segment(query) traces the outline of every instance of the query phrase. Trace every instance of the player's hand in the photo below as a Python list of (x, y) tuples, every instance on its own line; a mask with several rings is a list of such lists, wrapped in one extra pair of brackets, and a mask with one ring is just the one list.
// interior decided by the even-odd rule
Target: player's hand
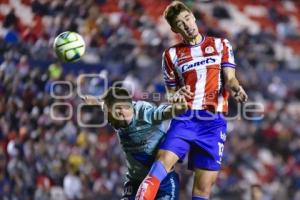
[(100, 103), (99, 98), (94, 96), (88, 95), (81, 97), (81, 99), (88, 105), (99, 105)]
[(235, 101), (241, 103), (243, 103), (247, 101), (248, 100), (248, 96), (245, 91), (241, 86), (239, 86), (235, 89), (232, 89), (231, 94)]
[[(184, 98), (191, 99), (194, 97), (194, 93), (190, 91), (192, 90), (191, 89), (190, 86), (184, 86), (182, 87), (173, 94), (169, 99), (169, 100), (171, 103), (175, 103), (179, 101), (179, 99)], [(180, 101), (182, 101), (181, 99)]]
[(191, 93), (191, 88), (188, 84), (187, 86), (184, 86), (180, 88), (177, 92), (178, 94), (183, 96), (189, 99), (192, 99), (194, 97), (194, 93), (192, 91)]
[(174, 115), (181, 114), (187, 111), (188, 107), (188, 104), (185, 97), (182, 95), (178, 95), (177, 97), (173, 99), (172, 106), (172, 114)]
[(189, 99), (193, 98), (194, 94), (190, 89), (190, 86), (185, 86), (181, 88), (172, 96), (171, 102), (173, 105), (175, 109), (176, 113), (181, 113), (187, 110), (188, 108), (188, 103), (186, 99), (188, 98)]
[(175, 109), (176, 113), (180, 113), (186, 111), (188, 108), (188, 104), (185, 97), (182, 95), (180, 95), (173, 104), (175, 107)]

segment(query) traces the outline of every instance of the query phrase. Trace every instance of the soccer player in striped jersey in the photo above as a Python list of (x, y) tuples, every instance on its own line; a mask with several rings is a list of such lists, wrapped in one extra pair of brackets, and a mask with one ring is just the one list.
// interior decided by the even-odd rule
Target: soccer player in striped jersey
[(162, 181), (178, 160), (183, 160), (188, 152), (188, 167), (195, 172), (192, 194), (192, 200), (208, 200), (211, 192), (211, 189), (216, 180), (219, 171), (221, 167), (224, 145), (226, 138), (226, 121), (222, 115), (228, 111), (228, 98), (230, 93), (237, 102), (243, 102), (247, 101), (247, 95), (239, 83), (235, 75), (235, 70), (236, 66), (234, 60), (233, 50), (228, 40), (223, 38), (207, 37), (199, 33), (194, 15), (188, 7), (179, 1), (173, 1), (166, 9), (164, 15), (173, 32), (181, 35), (183, 41), (180, 43), (165, 50), (163, 54), (163, 61), (162, 66), (167, 90), (172, 101), (172, 96), (179, 87), (188, 86), (191, 88), (190, 94), (185, 95), (189, 106), (189, 110), (173, 119), (171, 123), (165, 139), (161, 145), (157, 158), (147, 176), (139, 188), (136, 200), (153, 200), (155, 196), (157, 189)]
[[(142, 181), (146, 176), (155, 158), (159, 145), (164, 138), (167, 129), (163, 126), (163, 121), (171, 118), (173, 114), (184, 113), (187, 109), (187, 103), (183, 96), (178, 95), (179, 98), (173, 104), (161, 105), (157, 107), (145, 101), (141, 101), (133, 102), (127, 90), (122, 88), (110, 87), (103, 96), (100, 101), (95, 97), (87, 96), (82, 99), (88, 104), (99, 104), (103, 105), (103, 109), (108, 112), (108, 121), (112, 127), (114, 127), (119, 138), (122, 148), (125, 153), (128, 172), (126, 176), (127, 180), (124, 185), (124, 191), (121, 200), (134, 200), (139, 186)], [(156, 199), (161, 200), (179, 200), (179, 180), (178, 175), (174, 170), (170, 170), (164, 181), (161, 182), (160, 187), (157, 194)], [(182, 90), (189, 91), (182, 87), (181, 94)]]

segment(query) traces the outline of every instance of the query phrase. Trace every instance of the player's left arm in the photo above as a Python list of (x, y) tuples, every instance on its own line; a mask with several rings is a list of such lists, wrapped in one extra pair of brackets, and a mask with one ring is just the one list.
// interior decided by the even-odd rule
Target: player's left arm
[(235, 100), (237, 102), (246, 102), (248, 99), (248, 97), (245, 91), (241, 85), (240, 86), (239, 82), (236, 77), (234, 68), (226, 67), (227, 68), (223, 68), (223, 72), (225, 84), (226, 89), (227, 89), (230, 91), (231, 95)]
[(227, 39), (223, 39), (221, 40), (222, 44), (222, 55), (221, 66), (225, 83), (225, 88), (230, 91), (232, 97), (238, 102), (246, 102), (248, 98), (248, 97), (245, 91), (239, 83), (238, 79), (237, 81), (235, 70), (236, 66), (234, 56), (233, 49), (230, 43)]

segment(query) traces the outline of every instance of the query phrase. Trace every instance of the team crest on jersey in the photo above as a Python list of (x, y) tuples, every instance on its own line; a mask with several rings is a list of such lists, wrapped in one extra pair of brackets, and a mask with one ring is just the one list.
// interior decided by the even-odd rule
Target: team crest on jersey
[(214, 48), (211, 46), (209, 46), (205, 48), (205, 52), (206, 54), (210, 54), (214, 52)]

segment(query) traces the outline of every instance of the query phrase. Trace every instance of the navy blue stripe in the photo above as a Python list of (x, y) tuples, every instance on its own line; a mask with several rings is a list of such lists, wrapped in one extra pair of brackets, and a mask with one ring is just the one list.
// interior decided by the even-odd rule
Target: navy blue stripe
[(176, 86), (176, 83), (166, 83), (166, 85), (175, 86)]
[(235, 70), (236, 66), (229, 66), (225, 65), (225, 66), (222, 65), (223, 68), (230, 67), (230, 68), (234, 68)]
[(169, 80), (165, 79), (165, 82), (169, 82), (172, 83), (177, 81), (175, 80)]
[(237, 65), (232, 63), (226, 62), (220, 64), (223, 65), (231, 65), (235, 66)]

